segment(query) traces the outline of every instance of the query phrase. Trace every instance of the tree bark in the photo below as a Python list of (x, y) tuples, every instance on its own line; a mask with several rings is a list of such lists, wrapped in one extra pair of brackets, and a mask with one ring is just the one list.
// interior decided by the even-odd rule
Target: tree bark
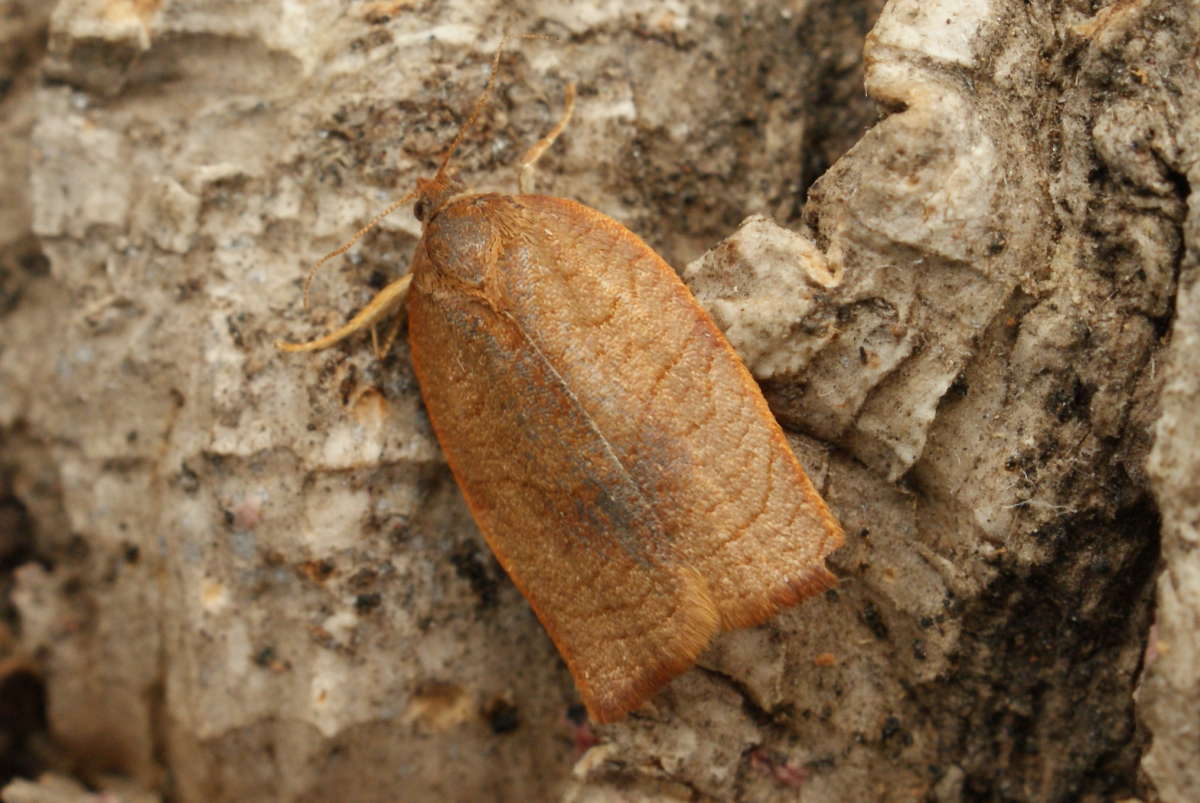
[[(0, 615), (0, 703), (38, 679), (53, 748), (22, 740), (24, 764), (174, 800), (1105, 800), (1185, 801), (1200, 784), (1200, 297), (1197, 292), (1200, 160), (1200, 7), (1172, 0), (659, 2), (260, 2), (61, 0), (49, 14), (30, 0), (8, 4), (5, 116), (0, 134)], [(278, 354), (272, 344), (328, 330), (406, 267), (421, 228), (402, 209), (315, 278), (311, 313), (301, 303), (306, 268), (434, 169), (481, 89), (506, 25), (511, 38), (490, 104), (455, 156), (469, 186), (514, 190), (517, 160), (557, 119), (566, 82), (580, 86), (574, 121), (539, 164), (538, 191), (577, 199), (624, 222), (673, 263), (743, 355), (848, 537), (831, 561), (840, 585), (757, 628), (723, 634), (695, 667), (626, 721), (598, 728), (579, 720), (572, 681), (531, 611), (480, 540), (424, 417), (404, 341), (380, 361), (363, 339), (308, 357)], [(12, 782), (5, 800), (71, 799), (62, 779)]]

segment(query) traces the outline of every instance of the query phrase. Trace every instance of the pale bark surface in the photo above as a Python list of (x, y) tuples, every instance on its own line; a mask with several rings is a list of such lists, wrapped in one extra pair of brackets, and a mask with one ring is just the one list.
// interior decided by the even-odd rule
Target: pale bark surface
[[(26, 0), (1, 9), (0, 209), (0, 704), (41, 682), (49, 736), (20, 733), (33, 764), (132, 795), (178, 800), (961, 800), (1190, 799), (1200, 765), (1200, 203), (1200, 8), (1177, 0), (794, 2), (261, 2)], [(432, 168), (483, 84), (507, 14), (513, 31), (556, 36), (512, 42), (492, 105), (459, 153), (467, 183), (513, 190), (518, 157), (557, 117), (566, 81), (581, 89), (574, 122), (540, 165), (539, 191), (581, 200), (627, 224), (675, 264), (744, 356), (848, 537), (831, 561), (840, 587), (755, 629), (727, 634), (642, 712), (602, 729), (571, 722), (572, 681), (527, 605), (486, 550), (449, 475), (421, 407), (405, 343), (378, 362), (364, 339), (312, 356), (278, 355), (272, 342), (328, 329), (406, 267), (420, 225), (401, 209), (315, 281), (312, 314), (300, 302), (304, 270)], [(63, 779), (11, 784), (6, 801), (78, 800), (83, 788)], [(0, 749), (12, 751), (15, 726), (0, 722)]]

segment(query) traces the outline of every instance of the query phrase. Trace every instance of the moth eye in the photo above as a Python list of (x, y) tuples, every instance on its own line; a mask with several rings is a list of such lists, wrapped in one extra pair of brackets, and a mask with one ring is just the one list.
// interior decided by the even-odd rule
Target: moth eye
[(424, 222), (428, 213), (428, 202), (423, 198), (416, 201), (413, 208), (414, 217), (419, 221)]

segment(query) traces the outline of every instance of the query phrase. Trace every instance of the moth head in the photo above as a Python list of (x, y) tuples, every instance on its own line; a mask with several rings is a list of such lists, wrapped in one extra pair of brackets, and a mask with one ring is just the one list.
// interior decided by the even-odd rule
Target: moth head
[(465, 185), (451, 171), (441, 171), (431, 179), (418, 178), (415, 192), (416, 198), (413, 207), (413, 215), (423, 224), (429, 222), (436, 214), (451, 198), (462, 193), (465, 189)]

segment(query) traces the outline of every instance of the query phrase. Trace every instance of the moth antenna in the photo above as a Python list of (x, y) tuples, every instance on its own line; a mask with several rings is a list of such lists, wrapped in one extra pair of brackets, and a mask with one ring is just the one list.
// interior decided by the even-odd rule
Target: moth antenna
[[(448, 166), (450, 160), (466, 135), (470, 132), (490, 98), (491, 94), (499, 68), (501, 58), (508, 42), (512, 37), (506, 23), (502, 36), (501, 41), (493, 57), (487, 81), (484, 88), (474, 102), (471, 113), (463, 125), (459, 129), (442, 159), (434, 180), (442, 178)], [(517, 36), (522, 39), (544, 39), (557, 41), (556, 37), (545, 34), (536, 34), (528, 33)]]
[(354, 244), (375, 227), (386, 217), (418, 194), (419, 189), (414, 189), (399, 199), (394, 201), (338, 248), (328, 253), (318, 260), (309, 270), (304, 283), (303, 300), (305, 310), (310, 309), (310, 286), (316, 273), (325, 263), (349, 250)]
[(459, 129), (442, 159), (434, 180), (442, 178), (450, 160), (465, 136), (472, 128), (490, 98), (502, 55), (510, 37), (506, 26), (499, 45), (493, 57), (487, 81), (484, 88), (473, 104), (472, 110), (468, 118)]

